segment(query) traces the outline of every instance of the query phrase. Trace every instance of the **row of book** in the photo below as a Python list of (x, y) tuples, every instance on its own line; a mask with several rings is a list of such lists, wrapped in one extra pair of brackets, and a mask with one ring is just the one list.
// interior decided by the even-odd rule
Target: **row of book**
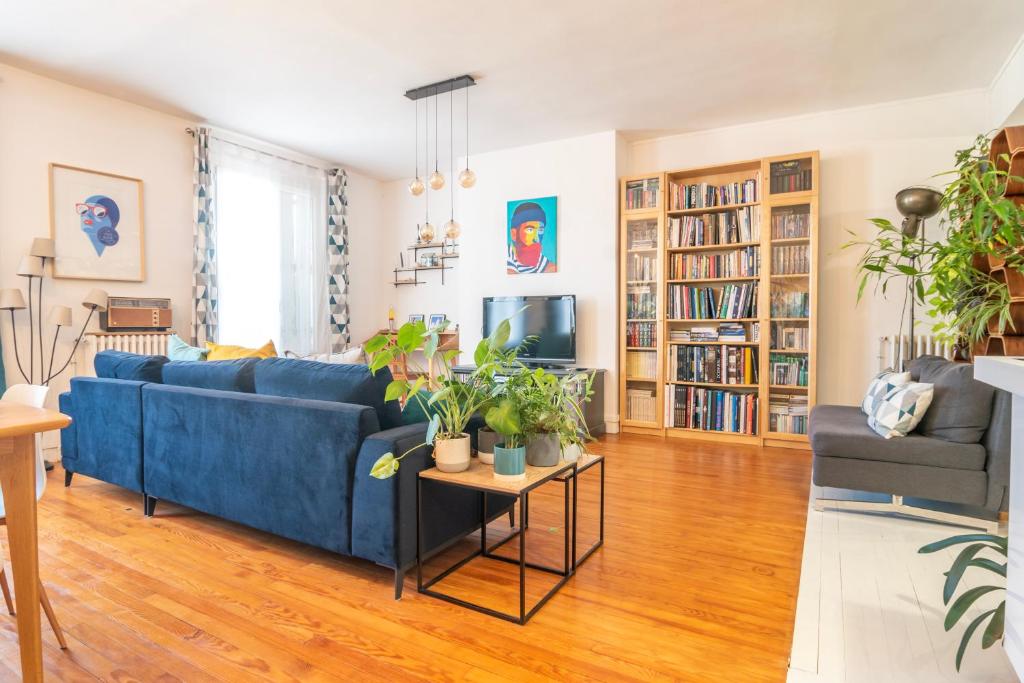
[(758, 187), (760, 183), (760, 172), (755, 177), (739, 182), (717, 185), (706, 183), (680, 184), (670, 183), (670, 210), (679, 210), (723, 206), (736, 204), (758, 202)]
[(642, 221), (629, 221), (628, 228), (627, 248), (631, 250), (652, 249), (657, 248), (658, 244), (658, 224), (657, 220), (646, 220)]
[[(740, 342), (748, 342), (747, 324), (741, 323), (721, 323), (716, 327), (702, 327), (696, 326), (689, 328), (669, 330), (669, 341), (676, 343), (694, 343), (723, 341)], [(760, 322), (751, 322), (750, 327), (749, 341), (759, 342)]]
[(790, 245), (786, 246), (772, 246), (772, 274), (807, 274), (810, 270), (810, 251), (808, 245)]
[(756, 394), (676, 385), (666, 386), (665, 414), (666, 426), (755, 435), (757, 431), (758, 417), (758, 398)]
[(669, 278), (674, 279), (702, 279), (732, 277), (747, 277), (759, 275), (760, 251), (758, 247), (750, 246), (723, 253), (680, 253), (672, 254), (669, 259)]
[(772, 323), (771, 332), (771, 348), (776, 349), (799, 350), (808, 350), (809, 346), (809, 328), (805, 325), (794, 325), (786, 323), (777, 323)]
[(626, 353), (625, 368), (625, 373), (627, 377), (638, 378), (647, 378), (654, 379), (657, 375), (657, 354), (653, 351), (631, 351)]
[(657, 299), (655, 294), (646, 287), (631, 287), (626, 296), (626, 317), (633, 319), (652, 319), (657, 317)]
[(775, 193), (806, 191), (812, 189), (812, 172), (809, 167), (805, 168), (801, 160), (790, 160), (792, 161), (776, 162), (771, 164), (770, 177), (770, 192)]
[(776, 239), (783, 239), (806, 238), (810, 233), (810, 218), (809, 207), (805, 205), (804, 207), (794, 207), (776, 208), (772, 210), (771, 223), (771, 238)]
[(806, 395), (772, 394), (769, 400), (769, 431), (796, 434), (806, 434), (808, 423), (808, 399)]
[(757, 317), (757, 302), (758, 282), (738, 284), (727, 284), (721, 287), (694, 287), (677, 284), (669, 284), (667, 317), (671, 319), (696, 319), (707, 320)]
[(657, 419), (656, 397), (653, 389), (631, 388), (627, 388), (626, 393), (626, 405), (625, 407), (627, 419), (632, 420), (648, 422), (655, 422)]
[(627, 272), (627, 279), (630, 281), (654, 281), (657, 277), (657, 258), (654, 256), (634, 253), (628, 255), (626, 264)]
[(655, 208), (657, 205), (660, 186), (660, 181), (657, 177), (647, 179), (626, 182), (625, 191), (625, 201), (627, 210), (647, 208)]
[(657, 343), (656, 322), (641, 321), (639, 322), (626, 322), (626, 345), (632, 347), (655, 347)]
[(696, 346), (680, 345), (675, 347), (675, 352), (669, 355), (669, 377), (679, 381), (724, 384), (756, 384), (758, 380), (758, 349), (747, 346)]
[(760, 211), (755, 207), (743, 207), (730, 211), (669, 218), (668, 233), (668, 246), (677, 248), (760, 241)]
[(770, 297), (770, 309), (772, 317), (783, 317), (790, 318), (809, 317), (810, 298), (808, 292), (776, 289), (772, 291)]
[(805, 353), (800, 355), (779, 353), (769, 353), (770, 384), (774, 385), (807, 387), (809, 382), (808, 357)]

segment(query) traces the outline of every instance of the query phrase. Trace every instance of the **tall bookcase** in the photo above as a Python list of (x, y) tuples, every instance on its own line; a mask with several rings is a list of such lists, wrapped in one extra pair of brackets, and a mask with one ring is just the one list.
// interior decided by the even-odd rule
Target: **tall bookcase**
[(817, 242), (818, 232), (819, 154), (814, 151), (691, 169), (644, 174), (620, 179), (620, 401), (623, 431), (771, 446), (806, 447), (807, 416), (816, 399)]

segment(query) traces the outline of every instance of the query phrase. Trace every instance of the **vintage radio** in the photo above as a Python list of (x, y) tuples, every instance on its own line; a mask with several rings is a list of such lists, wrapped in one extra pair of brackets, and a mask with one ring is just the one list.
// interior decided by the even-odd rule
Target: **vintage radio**
[(102, 329), (106, 331), (119, 331), (166, 330), (172, 326), (172, 313), (170, 299), (152, 298), (109, 297), (106, 312), (100, 314), (100, 324)]

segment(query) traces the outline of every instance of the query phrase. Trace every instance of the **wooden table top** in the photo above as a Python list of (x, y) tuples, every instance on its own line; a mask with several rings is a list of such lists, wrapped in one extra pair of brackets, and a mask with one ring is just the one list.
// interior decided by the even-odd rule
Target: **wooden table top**
[(493, 466), (482, 463), (474, 457), (468, 470), (454, 473), (443, 472), (436, 468), (420, 471), (420, 477), (449, 484), (456, 485), (508, 494), (516, 495), (546, 479), (550, 479), (572, 468), (574, 463), (561, 462), (555, 467), (536, 467), (527, 465), (525, 479), (514, 481), (495, 479)]
[(0, 438), (7, 438), (48, 431), (64, 428), (71, 423), (71, 418), (59, 412), (46, 409), (37, 408), (9, 402), (0, 402)]

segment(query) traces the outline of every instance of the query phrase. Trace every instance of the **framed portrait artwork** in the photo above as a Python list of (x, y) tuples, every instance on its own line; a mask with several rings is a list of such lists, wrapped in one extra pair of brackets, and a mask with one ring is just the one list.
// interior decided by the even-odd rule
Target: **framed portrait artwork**
[(553, 273), (558, 271), (557, 236), (557, 197), (552, 196), (532, 199), (511, 201), (507, 202), (506, 245), (506, 272), (510, 275), (544, 273)]
[(140, 179), (58, 164), (50, 164), (50, 220), (55, 249), (53, 276), (59, 278), (128, 281), (143, 281), (145, 277), (143, 209), (143, 187)]

